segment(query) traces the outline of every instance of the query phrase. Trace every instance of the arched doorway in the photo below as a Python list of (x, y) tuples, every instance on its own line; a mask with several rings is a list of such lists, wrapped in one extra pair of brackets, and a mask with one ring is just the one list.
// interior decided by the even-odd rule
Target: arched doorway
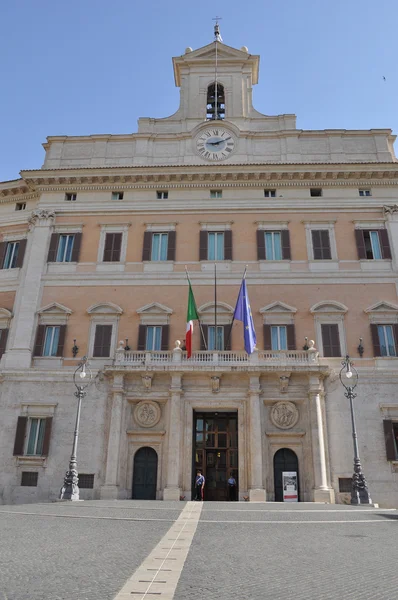
[(156, 451), (149, 447), (141, 447), (136, 453), (134, 457), (133, 475), (132, 496), (133, 499), (155, 500), (156, 498), (157, 475), (158, 457)]
[[(283, 502), (283, 494), (282, 473), (288, 471), (297, 473), (297, 486), (299, 481), (298, 464), (298, 458), (293, 450), (286, 448), (282, 448), (275, 453), (274, 458), (274, 479), (275, 497), (275, 501)], [(299, 489), (298, 491), (298, 498), (299, 496)]]

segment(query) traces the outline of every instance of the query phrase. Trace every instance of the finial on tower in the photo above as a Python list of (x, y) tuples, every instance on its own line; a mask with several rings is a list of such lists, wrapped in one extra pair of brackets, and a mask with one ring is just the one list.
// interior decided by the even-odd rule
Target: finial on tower
[(219, 42), (223, 42), (220, 32), (218, 21), (222, 19), (221, 17), (215, 16), (217, 17), (213, 18), (213, 21), (215, 21), (214, 30), (215, 41)]

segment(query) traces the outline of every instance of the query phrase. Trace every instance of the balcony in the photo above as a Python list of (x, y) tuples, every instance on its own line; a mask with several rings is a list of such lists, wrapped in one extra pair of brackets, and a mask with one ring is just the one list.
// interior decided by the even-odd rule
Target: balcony
[(315, 371), (320, 368), (318, 353), (314, 347), (306, 351), (302, 350), (292, 351), (265, 351), (256, 349), (250, 356), (244, 351), (193, 351), (189, 359), (186, 352), (181, 350), (178, 345), (173, 351), (125, 351), (121, 342), (114, 361), (113, 368), (125, 368), (138, 371), (142, 370), (163, 371), (174, 370), (183, 371), (212, 370), (235, 371), (268, 370), (307, 370), (315, 367)]

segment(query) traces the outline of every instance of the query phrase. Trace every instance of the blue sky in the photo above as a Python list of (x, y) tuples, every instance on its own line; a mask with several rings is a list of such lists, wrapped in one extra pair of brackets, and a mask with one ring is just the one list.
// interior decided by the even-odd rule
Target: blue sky
[(221, 29), (224, 43), (239, 48), (245, 44), (251, 53), (260, 54), (260, 80), (253, 93), (255, 107), (266, 114), (296, 113), (298, 127), (304, 129), (363, 129), (388, 127), (398, 134), (398, 85), (397, 50), (398, 0), (264, 0), (196, 2), (177, 0), (107, 0), (12, 0), (1, 3), (0, 70), (1, 75), (0, 110), (0, 181), (18, 178), (19, 170), (41, 168), (44, 152), (41, 145), (48, 135), (88, 135), (96, 133), (127, 133), (136, 131), (138, 116), (163, 117), (173, 113), (178, 107), (178, 90), (174, 85), (171, 57), (183, 54), (186, 47), (198, 48), (212, 41), (213, 17), (222, 14)]

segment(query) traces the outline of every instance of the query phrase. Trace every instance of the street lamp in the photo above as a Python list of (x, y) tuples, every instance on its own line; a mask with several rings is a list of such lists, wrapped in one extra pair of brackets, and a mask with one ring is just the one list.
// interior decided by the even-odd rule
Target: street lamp
[(78, 473), (77, 468), (77, 455), (76, 457), (81, 407), (81, 401), (86, 395), (86, 388), (90, 385), (92, 378), (92, 374), (88, 364), (87, 356), (84, 356), (75, 371), (73, 376), (73, 380), (77, 390), (75, 394), (78, 400), (74, 437), (71, 458), (70, 456), (69, 468), (66, 472), (63, 485), (60, 492), (60, 500), (70, 500), (74, 501), (79, 500)]
[(357, 436), (355, 419), (353, 401), (357, 395), (354, 391), (358, 382), (358, 373), (348, 355), (342, 362), (342, 368), (339, 375), (340, 380), (346, 391), (344, 395), (350, 402), (352, 428), (352, 432), (354, 451), (354, 473), (352, 478), (351, 501), (351, 505), (368, 504), (372, 503), (369, 493), (366, 480), (363, 473), (359, 456)]

